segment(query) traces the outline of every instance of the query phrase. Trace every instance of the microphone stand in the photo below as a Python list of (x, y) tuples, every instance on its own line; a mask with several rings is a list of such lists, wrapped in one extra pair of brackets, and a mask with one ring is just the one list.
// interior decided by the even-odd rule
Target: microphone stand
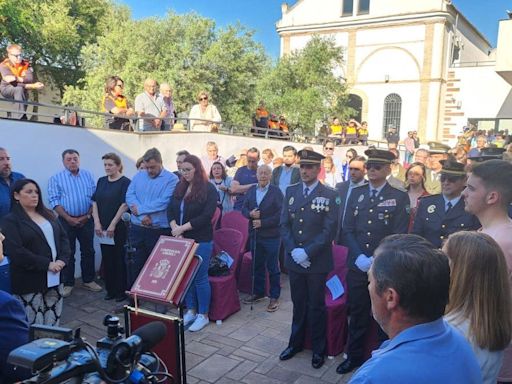
[(136, 250), (132, 245), (131, 236), (130, 231), (131, 233), (131, 220), (124, 221), (127, 228), (127, 234), (126, 241), (124, 245), (126, 252), (128, 283), (129, 281), (129, 290), (134, 282), (133, 269), (134, 261), (134, 257)]

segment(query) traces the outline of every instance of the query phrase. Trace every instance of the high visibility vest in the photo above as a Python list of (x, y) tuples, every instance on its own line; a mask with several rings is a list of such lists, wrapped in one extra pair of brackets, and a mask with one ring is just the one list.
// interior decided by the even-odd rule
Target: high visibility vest
[(30, 63), (29, 62), (24, 60), (19, 64), (12, 65), (9, 59), (5, 59), (0, 65), (4, 65), (9, 68), (14, 76), (19, 77), (23, 77), (28, 69), (30, 65)]

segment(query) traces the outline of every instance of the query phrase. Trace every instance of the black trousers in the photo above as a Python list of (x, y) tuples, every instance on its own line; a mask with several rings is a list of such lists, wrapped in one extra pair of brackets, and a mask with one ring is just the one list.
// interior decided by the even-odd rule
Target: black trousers
[(114, 234), (114, 245), (107, 245), (101, 244), (102, 259), (103, 263), (105, 279), (105, 283), (107, 294), (111, 296), (118, 297), (123, 296), (126, 290), (127, 280), (125, 258), (125, 245), (127, 237), (127, 231), (123, 224), (120, 226), (116, 227)]
[[(371, 301), (368, 289), (368, 278), (367, 273), (350, 269), (347, 274), (348, 293), (349, 291), (348, 301), (350, 314), (348, 348), (348, 357), (355, 362), (363, 362), (365, 341), (372, 320), (371, 305)], [(379, 327), (378, 334), (378, 340), (381, 342), (387, 339), (387, 335)]]
[(310, 274), (306, 273), (299, 273), (289, 270), (289, 277), (293, 307), (293, 315), (291, 335), (288, 346), (300, 349), (303, 347), (306, 329), (308, 323), (311, 331), (312, 345), (313, 353), (320, 354), (324, 354), (326, 347), (326, 318), (325, 295), (325, 282), (327, 274), (325, 273)]

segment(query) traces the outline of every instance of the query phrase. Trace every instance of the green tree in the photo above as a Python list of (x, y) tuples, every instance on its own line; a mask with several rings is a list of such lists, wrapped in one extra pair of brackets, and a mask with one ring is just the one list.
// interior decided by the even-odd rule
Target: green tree
[(43, 0), (24, 2), (16, 0), (0, 0), (0, 49), (4, 50), (9, 43), (16, 43), (22, 46), (25, 54), (35, 67), (37, 73), (43, 70), (50, 78), (52, 83), (62, 92), (66, 84), (75, 84), (83, 75), (80, 52), (86, 44), (94, 43), (99, 35), (103, 34), (112, 22), (114, 13), (128, 15), (128, 10), (113, 4), (111, 0)]
[(105, 79), (111, 75), (119, 75), (125, 82), (125, 95), (133, 102), (135, 96), (143, 90), (143, 81), (150, 76), (161, 83), (168, 82), (174, 88), (174, 100), (178, 111), (187, 110), (196, 102), (196, 96), (199, 91), (206, 90), (212, 94), (212, 101), (218, 108), (224, 121), (247, 124), (250, 120), (252, 106), (255, 102), (256, 82), (269, 61), (262, 47), (253, 40), (252, 33), (239, 25), (230, 26), (221, 30), (216, 30), (214, 21), (194, 14), (180, 15), (169, 13), (163, 18), (149, 18), (141, 20), (127, 19), (112, 25), (110, 29), (93, 44), (86, 45), (82, 50), (83, 66), (86, 75), (74, 86), (67, 86), (63, 101), (89, 109), (98, 110), (104, 90)]
[(288, 122), (293, 126), (297, 124), (301, 126), (304, 133), (313, 134), (315, 125), (328, 117), (336, 115), (342, 118), (348, 117), (353, 110), (345, 106), (348, 96), (342, 77), (336, 74), (343, 64), (343, 50), (335, 45), (334, 39), (314, 36), (308, 43), (303, 50), (293, 52), (281, 58), (271, 70), (267, 72), (258, 83), (257, 94), (259, 100), (264, 100), (269, 111), (286, 116)]

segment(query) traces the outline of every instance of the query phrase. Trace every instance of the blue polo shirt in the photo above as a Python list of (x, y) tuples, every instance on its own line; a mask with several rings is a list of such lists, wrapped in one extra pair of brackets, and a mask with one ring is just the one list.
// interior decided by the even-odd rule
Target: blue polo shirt
[(482, 376), (479, 365), (470, 345), (462, 335), (441, 318), (432, 322), (421, 324), (405, 329), (392, 339), (384, 342), (380, 348), (372, 352), (372, 357), (361, 366), (349, 381), (350, 384), (368, 383), (391, 384), (411, 383), (418, 384), (447, 383), (473, 384), (482, 383)]
[(2, 217), (9, 213), (11, 205), (10, 192), (11, 187), (14, 183), (16, 181), (20, 179), (24, 179), (25, 177), (23, 174), (15, 172), (11, 172), (9, 179), (10, 184), (7, 184), (4, 178), (0, 178), (0, 217)]
[[(238, 181), (240, 185), (244, 185), (253, 184), (257, 183), (257, 179), (256, 175), (257, 171), (250, 169), (246, 166), (239, 168), (234, 176), (234, 180)], [(242, 211), (242, 209), (246, 194), (237, 194), (234, 206), (234, 210)]]

